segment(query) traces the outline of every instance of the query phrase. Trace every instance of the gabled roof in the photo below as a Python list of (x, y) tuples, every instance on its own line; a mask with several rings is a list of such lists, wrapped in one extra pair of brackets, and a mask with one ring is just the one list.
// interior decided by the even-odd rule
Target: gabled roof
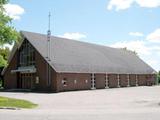
[[(151, 74), (155, 72), (152, 68), (143, 61), (136, 55), (132, 52), (127, 51), (125, 50), (108, 47), (84, 42), (62, 38), (51, 36), (50, 47), (51, 55), (49, 64), (50, 64), (52, 68), (54, 68), (56, 72), (78, 73), (109, 73), (130, 74)], [(42, 34), (23, 31), (21, 32), (23, 36), (23, 37), (27, 39), (47, 61), (47, 36)]]

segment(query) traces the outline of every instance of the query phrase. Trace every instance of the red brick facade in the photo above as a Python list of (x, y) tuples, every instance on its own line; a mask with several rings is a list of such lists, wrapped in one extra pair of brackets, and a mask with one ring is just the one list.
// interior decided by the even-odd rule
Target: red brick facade
[(96, 85), (95, 85), (97, 89), (100, 89), (105, 88), (105, 79), (106, 77), (105, 76), (107, 75), (103, 74), (95, 74)]
[[(50, 67), (51, 69), (51, 81), (48, 81), (47, 68), (47, 63), (46, 61), (37, 50), (35, 53), (35, 61), (36, 73), (34, 73), (32, 81), (30, 81), (31, 85), (31, 89), (38, 91), (46, 91), (57, 92), (75, 90), (90, 90), (92, 86), (92, 73), (57, 73), (54, 69)], [(148, 85), (152, 85), (156, 84), (156, 76), (155, 74), (151, 75), (147, 74), (148, 75), (142, 74), (143, 75), (127, 74), (111, 74), (101, 73), (103, 74), (98, 73), (94, 73), (95, 87), (96, 89), (113, 88), (119, 87), (136, 86), (136, 85), (141, 86)], [(7, 89), (20, 88), (17, 86), (22, 86), (20, 87), (25, 88), (25, 82), (21, 82), (19, 81), (19, 77), (20, 73), (11, 73), (11, 70), (13, 70), (17, 69), (18, 63), (18, 50), (17, 50), (14, 55), (7, 68), (4, 75), (4, 87)], [(19, 84), (23, 84), (24, 85), (19, 85)]]
[(17, 66), (17, 61), (18, 51), (16, 51), (11, 61), (10, 62), (10, 63), (7, 68), (4, 75), (4, 88), (8, 89), (12, 89), (17, 88), (17, 74), (11, 74), (11, 70), (15, 69)]
[(136, 86), (136, 75), (132, 74), (134, 75), (129, 75), (129, 78), (130, 86)]
[(118, 87), (118, 82), (117, 75), (115, 74), (109, 74), (108, 77), (108, 84), (109, 88), (114, 88)]
[[(74, 73), (57, 73), (57, 79), (56, 77), (57, 85), (56, 83), (57, 88), (57, 92), (62, 91), (78, 90), (92, 89), (91, 88), (91, 79), (90, 74), (80, 73), (82, 74)], [(65, 79), (66, 80), (66, 84), (63, 84), (63, 80)]]
[(120, 87), (127, 87), (128, 85), (128, 75), (126, 74), (122, 74), (118, 75), (120, 76), (120, 81), (119, 84), (120, 82)]

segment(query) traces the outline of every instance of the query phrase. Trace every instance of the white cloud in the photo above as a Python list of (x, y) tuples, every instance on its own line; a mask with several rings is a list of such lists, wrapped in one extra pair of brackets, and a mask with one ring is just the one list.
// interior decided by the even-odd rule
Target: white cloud
[(77, 32), (73, 33), (64, 33), (64, 35), (59, 36), (61, 37), (75, 40), (80, 40), (87, 37), (85, 36), (87, 35), (80, 33)]
[(144, 59), (148, 65), (152, 66), (156, 71), (159, 71), (160, 69), (160, 65), (159, 67), (160, 61), (159, 62), (158, 58), (149, 58), (145, 59), (144, 57)]
[(142, 37), (143, 35), (143, 33), (137, 32), (130, 32), (129, 35), (133, 36)]
[(128, 9), (131, 5), (133, 2), (133, 0), (110, 0), (110, 1), (107, 7), (109, 11), (110, 10), (112, 10), (115, 6), (116, 10), (116, 11), (121, 10)]
[(154, 45), (152, 46), (151, 46), (150, 50), (155, 51), (156, 51), (157, 54), (159, 51), (159, 56), (160, 54), (160, 49), (159, 45)]
[(155, 42), (160, 43), (160, 28), (158, 29), (157, 29), (153, 32), (149, 34), (146, 38), (147, 40), (151, 42)]
[(154, 59), (148, 59), (147, 62), (149, 65), (156, 66), (158, 65), (159, 61)]
[(150, 45), (147, 41), (143, 41), (137, 40), (136, 41), (132, 41), (118, 42), (114, 44), (110, 45), (111, 47), (120, 48), (125, 48), (125, 46), (128, 50), (135, 51), (137, 52), (139, 57), (145, 61), (145, 62), (151, 66), (156, 70), (158, 70), (156, 71), (160, 70), (160, 63), (159, 58), (160, 60), (160, 53), (159, 55), (160, 51), (159, 46), (155, 45), (151, 46)]
[(21, 16), (24, 12), (24, 9), (20, 6), (16, 4), (6, 4), (5, 6), (4, 4), (5, 11), (6, 9), (6, 14), (10, 16), (11, 18), (15, 20), (19, 20), (20, 18), (20, 14)]
[(116, 11), (123, 10), (130, 8), (133, 3), (135, 3), (141, 7), (149, 8), (153, 8), (160, 7), (160, 0), (110, 0), (108, 5), (107, 8), (108, 10), (112, 10), (114, 7)]
[(120, 48), (125, 48), (125, 47), (130, 50), (132, 51), (136, 51), (138, 54), (139, 55), (150, 55), (151, 54), (150, 49), (146, 46), (144, 41), (137, 40), (135, 41), (130, 41), (118, 42), (114, 44), (111, 45), (111, 47)]
[(160, 70), (160, 49), (159, 44), (156, 43), (160, 43), (160, 28), (157, 29), (153, 32), (145, 36), (146, 38), (143, 40), (135, 40), (119, 42), (109, 45), (112, 47), (119, 48), (125, 48), (125, 46), (128, 50), (135, 51), (137, 52), (139, 57), (142, 58), (142, 59), (156, 70)]
[(141, 7), (151, 8), (160, 7), (160, 0), (135, 0), (136, 3)]

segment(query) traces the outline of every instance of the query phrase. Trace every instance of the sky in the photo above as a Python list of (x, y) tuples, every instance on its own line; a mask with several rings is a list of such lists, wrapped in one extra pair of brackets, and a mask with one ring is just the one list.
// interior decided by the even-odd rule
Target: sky
[(160, 70), (160, 7), (160, 0), (10, 0), (9, 4), (5, 5), (6, 12), (9, 16), (13, 18), (13, 24), (18, 31), (22, 30), (41, 33), (46, 34), (48, 27), (48, 13), (51, 12), (51, 29), (52, 35), (67, 38), (103, 45), (109, 46), (117, 48), (122, 48), (127, 47), (127, 49), (132, 50), (137, 52), (139, 57), (156, 70)]

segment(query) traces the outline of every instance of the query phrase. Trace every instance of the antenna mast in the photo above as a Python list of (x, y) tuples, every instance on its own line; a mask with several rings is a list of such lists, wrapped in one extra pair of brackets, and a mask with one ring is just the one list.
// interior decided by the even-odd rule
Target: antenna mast
[(50, 46), (51, 34), (50, 25), (50, 21), (51, 15), (49, 11), (48, 20), (49, 18), (48, 25), (47, 38), (47, 56), (48, 60), (47, 67), (47, 85), (50, 86), (51, 84), (51, 70), (49, 62), (51, 61), (50, 50)]
[(47, 57), (50, 62), (50, 46), (51, 34), (50, 25), (50, 21), (51, 15), (49, 11), (48, 19), (49, 21), (48, 20), (48, 25), (47, 38)]

